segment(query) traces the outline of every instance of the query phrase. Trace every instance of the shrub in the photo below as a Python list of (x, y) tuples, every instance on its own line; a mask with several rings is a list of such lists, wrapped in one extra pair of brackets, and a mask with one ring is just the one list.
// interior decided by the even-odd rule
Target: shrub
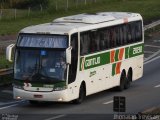
[[(3, 0), (3, 3), (7, 4), (6, 5), (11, 7), (12, 8), (19, 8), (24, 9), (30, 7), (36, 7), (42, 5), (43, 6), (47, 6), (49, 2), (49, 0)], [(2, 3), (2, 0), (0, 0), (0, 3)]]

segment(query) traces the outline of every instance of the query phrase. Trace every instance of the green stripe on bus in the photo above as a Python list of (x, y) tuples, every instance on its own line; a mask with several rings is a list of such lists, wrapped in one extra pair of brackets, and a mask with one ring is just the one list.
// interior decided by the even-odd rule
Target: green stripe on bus
[(126, 47), (125, 50), (125, 59), (129, 58), (129, 47)]
[[(81, 72), (84, 68), (84, 70), (92, 68), (103, 65), (110, 63), (110, 52), (108, 52), (100, 54), (87, 57), (84, 58), (83, 56), (80, 60), (80, 70)], [(82, 61), (85, 59), (85, 62)]]
[(112, 64), (112, 75), (113, 77), (116, 73), (116, 63)]
[(143, 54), (144, 46), (143, 44), (138, 44), (140, 45), (131, 46), (129, 50), (129, 58), (137, 56)]
[[(107, 64), (111, 63), (110, 62), (110, 53), (111, 51), (108, 52), (99, 54), (86, 57), (84, 56), (80, 58), (80, 71), (85, 70), (96, 67)], [(128, 47), (125, 48), (125, 59), (126, 59), (137, 56), (143, 54), (144, 44), (142, 44), (144, 43)], [(115, 52), (115, 61), (113, 62), (118, 62), (119, 60), (119, 51), (121, 50), (117, 49)]]
[(118, 61), (119, 61), (119, 49), (117, 49), (115, 53), (115, 62)]

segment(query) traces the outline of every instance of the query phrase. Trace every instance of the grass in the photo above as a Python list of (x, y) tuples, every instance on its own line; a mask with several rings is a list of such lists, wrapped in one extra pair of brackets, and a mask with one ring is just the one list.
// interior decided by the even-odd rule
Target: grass
[(12, 67), (12, 63), (11, 63), (6, 60), (6, 56), (2, 53), (1, 55), (0, 53), (0, 69), (5, 68)]
[(0, 86), (2, 86), (6, 85), (11, 84), (13, 79), (13, 75), (12, 74), (8, 75), (0, 76)]
[[(23, 17), (17, 17), (17, 19), (14, 19), (13, 17), (9, 19), (8, 18), (0, 20), (0, 35), (15, 34), (23, 28), (27, 26), (43, 23), (50, 22), (54, 19), (58, 17), (66, 16), (75, 14), (84, 13), (93, 13), (103, 11), (116, 11), (131, 12), (135, 12), (140, 13), (143, 17), (145, 22), (146, 21), (151, 21), (160, 18), (160, 4), (159, 0), (113, 0), (97, 0), (97, 3), (89, 2), (85, 6), (84, 2), (79, 3), (77, 7), (74, 1), (76, 0), (69, 0), (69, 8), (70, 9), (66, 10), (66, 1), (64, 0), (58, 0), (58, 9), (56, 12), (56, 5), (55, 1), (57, 0), (50, 0), (50, 3), (48, 8), (41, 13), (40, 11), (33, 11), (28, 18), (27, 13), (25, 9)], [(22, 10), (21, 13), (22, 15)]]

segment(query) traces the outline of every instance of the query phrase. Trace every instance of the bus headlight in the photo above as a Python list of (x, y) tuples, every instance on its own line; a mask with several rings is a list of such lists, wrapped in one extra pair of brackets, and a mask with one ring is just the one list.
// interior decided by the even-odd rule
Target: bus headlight
[(63, 101), (63, 99), (61, 98), (59, 98), (58, 101)]
[(22, 97), (18, 96), (16, 96), (17, 101), (18, 100), (22, 99)]

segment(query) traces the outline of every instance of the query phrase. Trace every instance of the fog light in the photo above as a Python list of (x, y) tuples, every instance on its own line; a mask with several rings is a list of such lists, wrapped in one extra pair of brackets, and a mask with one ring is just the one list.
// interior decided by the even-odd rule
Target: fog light
[(62, 101), (64, 99), (60, 98), (59, 97), (58, 101)]
[(22, 99), (22, 97), (18, 96), (17, 95), (16, 99)]

